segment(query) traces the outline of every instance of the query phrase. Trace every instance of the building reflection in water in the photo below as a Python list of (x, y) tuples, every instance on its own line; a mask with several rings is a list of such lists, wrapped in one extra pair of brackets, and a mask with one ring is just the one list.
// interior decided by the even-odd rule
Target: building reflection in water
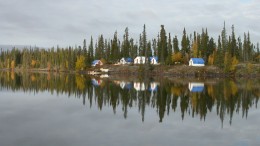
[(197, 82), (189, 82), (189, 88), (190, 92), (202, 92), (204, 89), (204, 83), (200, 82), (201, 83)]
[(114, 81), (114, 83), (118, 85), (123, 89), (127, 89), (129, 90), (133, 88), (137, 91), (145, 91), (147, 90), (151, 92), (156, 92), (158, 89), (159, 83), (157, 82), (151, 82), (146, 85), (144, 82), (132, 82), (134, 83), (127, 81)]
[(127, 82), (123, 81), (119, 83), (121, 88), (124, 89), (128, 89), (128, 90), (132, 89), (132, 83), (131, 82)]
[(94, 79), (91, 79), (93, 85), (96, 86), (100, 86), (101, 85), (103, 81), (101, 79), (97, 79), (93, 78)]
[(134, 82), (134, 89), (137, 91), (145, 91), (146, 89), (144, 82)]
[(123, 110), (124, 116), (126, 119), (129, 108), (138, 108), (143, 120), (145, 116), (145, 111), (149, 108), (155, 108), (158, 114), (160, 123), (166, 115), (175, 114), (176, 111), (180, 111), (183, 119), (187, 116), (198, 117), (202, 120), (205, 120), (208, 113), (211, 112), (215, 112), (222, 122), (228, 117), (231, 125), (233, 115), (236, 113), (246, 118), (249, 110), (256, 107), (260, 96), (260, 79), (248, 80), (231, 80), (227, 79), (215, 80), (210, 80), (205, 82), (199, 81), (191, 82), (184, 79), (169, 80), (167, 79), (154, 80), (144, 79), (125, 79), (125, 80), (106, 78), (94, 78), (85, 75), (63, 74), (43, 74), (31, 73), (19, 74), (8, 72), (0, 72), (0, 90), (9, 90), (13, 92), (18, 91), (39, 93), (41, 92), (48, 91), (52, 94), (57, 94), (57, 95), (65, 93), (70, 97), (75, 97), (83, 100), (83, 104), (92, 106), (93, 102), (101, 111), (103, 106), (110, 106), (116, 114), (116, 110)]

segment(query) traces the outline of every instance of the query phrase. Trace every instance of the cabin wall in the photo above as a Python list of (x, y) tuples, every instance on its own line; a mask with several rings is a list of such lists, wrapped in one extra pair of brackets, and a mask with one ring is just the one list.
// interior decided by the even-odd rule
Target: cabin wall
[(197, 64), (195, 63), (194, 65), (193, 61), (189, 61), (189, 66), (206, 66), (203, 64)]

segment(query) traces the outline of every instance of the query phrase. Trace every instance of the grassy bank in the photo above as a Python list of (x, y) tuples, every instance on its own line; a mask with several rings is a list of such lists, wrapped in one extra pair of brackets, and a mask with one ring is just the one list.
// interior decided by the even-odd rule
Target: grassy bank
[(10, 69), (2, 69), (0, 70), (7, 71), (26, 72), (57, 72), (76, 73), (87, 74), (90, 72), (96, 72), (100, 73), (100, 69), (102, 68), (107, 69), (109, 70), (108, 74), (112, 75), (123, 76), (156, 76), (161, 77), (159, 76), (172, 77), (254, 77), (260, 77), (260, 64), (240, 64), (238, 65), (237, 65), (235, 70), (231, 72), (225, 72), (221, 69), (215, 66), (193, 67), (194, 66), (180, 65), (170, 65), (172, 66), (166, 65), (105, 65), (97, 67), (91, 67), (84, 70), (77, 71), (73, 70), (67, 70), (45, 69), (24, 69), (20, 68)]

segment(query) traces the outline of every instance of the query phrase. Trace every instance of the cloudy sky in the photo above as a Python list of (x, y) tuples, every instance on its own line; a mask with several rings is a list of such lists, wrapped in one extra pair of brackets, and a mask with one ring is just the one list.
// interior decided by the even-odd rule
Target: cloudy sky
[(117, 31), (121, 40), (125, 28), (128, 27), (130, 32), (130, 37), (137, 38), (142, 31), (144, 23), (146, 25), (148, 38), (154, 38), (160, 30), (160, 25), (164, 23), (167, 33), (171, 33), (172, 36), (177, 35), (180, 39), (184, 26), (189, 34), (195, 31), (201, 32), (201, 28), (208, 28), (209, 35), (215, 38), (219, 35), (223, 27), (224, 20), (229, 34), (234, 23), (237, 37), (245, 32), (249, 31), (253, 42), (260, 42), (260, 0), (169, 0), (80, 0), (0, 0), (0, 44), (17, 45), (35, 45), (43, 47), (49, 47), (59, 45), (65, 47), (69, 45), (82, 45), (83, 39), (89, 40), (91, 35), (96, 39), (98, 35), (103, 34), (105, 38), (112, 38), (115, 31)]

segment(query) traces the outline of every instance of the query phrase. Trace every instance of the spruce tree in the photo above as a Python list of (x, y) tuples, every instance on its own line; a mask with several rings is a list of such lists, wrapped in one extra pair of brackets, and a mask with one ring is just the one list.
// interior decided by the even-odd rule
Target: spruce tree
[(93, 61), (94, 59), (94, 47), (92, 35), (91, 37), (89, 47), (89, 57), (88, 57), (90, 61)]
[(111, 60), (112, 62), (116, 62), (119, 58), (118, 59), (120, 51), (119, 50), (118, 42), (117, 31), (114, 33), (114, 37), (111, 44), (112, 45), (111, 50)]
[(175, 36), (173, 40), (173, 47), (174, 53), (176, 53), (180, 51), (179, 46), (179, 44), (177, 36)]
[(160, 37), (159, 41), (158, 45), (159, 43), (159, 46), (160, 50), (158, 50), (159, 54), (159, 61), (162, 63), (160, 64), (165, 64), (168, 53), (167, 55), (167, 39), (166, 32), (164, 28), (164, 25), (161, 25)]
[(236, 40), (234, 29), (234, 25), (232, 25), (232, 28), (231, 26), (232, 29), (231, 42), (231, 46), (230, 50), (231, 48), (230, 52), (232, 57), (235, 56), (237, 57), (235, 58), (239, 58), (240, 56), (239, 55), (239, 51)]
[(122, 52), (121, 50), (122, 54), (122, 57), (129, 57), (129, 54), (130, 50), (129, 52), (130, 47), (129, 36), (128, 27), (126, 27), (124, 36), (123, 37), (122, 48)]
[(86, 39), (84, 39), (83, 44), (83, 55), (85, 59), (84, 60), (84, 64), (87, 66), (89, 66), (89, 61), (88, 56), (89, 58), (88, 54), (86, 42)]
[(224, 55), (222, 47), (221, 36), (219, 36), (218, 39), (218, 47), (216, 55), (216, 59), (214, 63), (216, 65), (221, 68), (225, 67), (224, 66), (224, 57), (223, 53)]
[(158, 57), (158, 52), (157, 43), (156, 39), (153, 39), (152, 41), (152, 45), (153, 55)]
[(213, 54), (214, 50), (216, 49), (216, 45), (213, 38), (210, 38), (206, 52), (206, 58), (208, 59), (211, 54)]
[[(186, 33), (186, 29), (184, 27), (183, 34), (181, 44), (181, 50), (182, 56), (187, 58), (189, 56), (185, 56), (188, 55), (190, 54), (190, 42), (189, 38)], [(188, 60), (186, 59), (185, 59), (186, 61)]]
[(104, 58), (104, 40), (103, 35), (101, 35), (98, 40), (96, 51), (96, 58), (99, 59)]
[[(141, 49), (142, 47), (143, 53), (141, 54), (145, 54), (144, 55), (147, 60), (148, 56), (148, 51), (147, 42), (146, 27), (144, 23), (143, 30), (141, 37), (142, 44)], [(145, 59), (145, 63), (148, 64), (148, 63)]]
[(187, 36), (185, 28), (184, 27), (183, 34), (181, 44), (181, 48), (182, 46), (181, 51), (183, 59), (183, 62), (186, 63), (188, 62), (190, 51), (190, 42), (188, 36)]
[(222, 31), (221, 34), (221, 42), (222, 40), (221, 45), (223, 46), (221, 46), (223, 53), (225, 53), (227, 49), (227, 45), (228, 43), (226, 30), (225, 26), (225, 22), (224, 21), (224, 26)]
[(130, 41), (130, 56), (131, 58), (135, 58), (137, 55), (137, 48), (135, 44), (134, 43), (134, 39), (131, 38)]
[(201, 54), (201, 58), (202, 57), (206, 60), (208, 58), (209, 54), (208, 53), (207, 54), (208, 50), (209, 36), (208, 35), (207, 28), (205, 32), (203, 28), (202, 30), (201, 39), (201, 49), (200, 47), (201, 51), (200, 49)]
[(238, 60), (241, 61), (242, 61), (243, 57), (243, 48), (242, 41), (240, 37), (238, 37), (237, 41), (238, 39), (238, 49), (239, 53)]
[(167, 54), (168, 54), (166, 61), (167, 64), (172, 64), (172, 58), (171, 60), (172, 52), (172, 45), (171, 34), (169, 33), (167, 45), (167, 52), (168, 50)]

